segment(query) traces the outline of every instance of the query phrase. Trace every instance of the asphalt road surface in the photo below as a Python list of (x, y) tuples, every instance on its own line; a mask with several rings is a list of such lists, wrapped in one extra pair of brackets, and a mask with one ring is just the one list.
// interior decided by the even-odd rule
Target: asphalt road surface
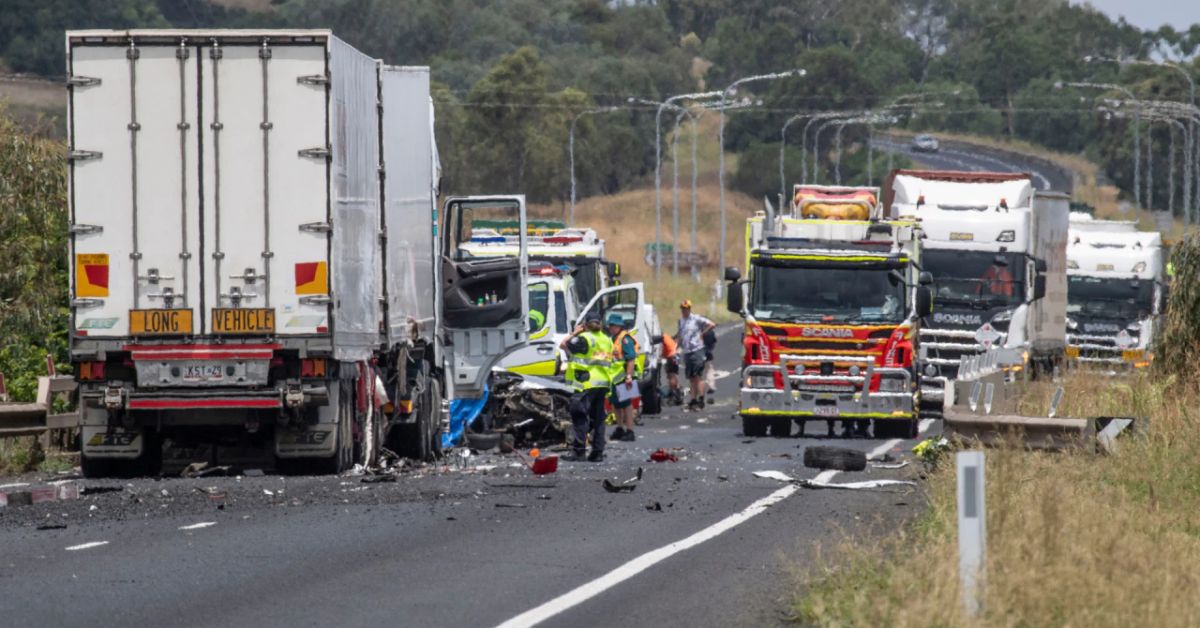
[[(778, 470), (799, 478), (819, 477), (800, 463), (806, 445), (837, 444), (909, 460), (912, 441), (824, 439), (825, 425), (808, 424), (808, 437), (747, 439), (732, 418), (741, 326), (726, 328), (717, 349), (718, 403), (702, 412), (686, 413), (672, 407), (660, 418), (646, 418), (635, 443), (611, 443), (604, 463), (562, 463), (557, 474), (535, 478), (510, 455), (482, 454), (403, 472), (394, 482), (366, 483), (361, 476), (319, 477), (252, 476), (83, 482), (85, 493), (81, 500), (0, 509), (0, 619), (12, 626), (180, 625), (521, 626), (771, 625), (785, 621), (797, 573), (816, 565), (818, 545), (829, 548), (853, 533), (885, 536), (918, 512), (923, 500), (920, 488), (895, 492), (809, 489), (752, 475), (755, 470)], [(819, 475), (828, 481), (917, 477), (916, 464), (902, 469)], [(607, 493), (600, 482), (631, 478), (641, 466), (645, 477), (632, 493)], [(678, 462), (648, 463), (649, 453), (665, 447), (678, 456)]]
[(919, 164), (929, 169), (1002, 172), (1028, 172), (1033, 175), (1034, 185), (1040, 190), (1051, 190), (1071, 194), (1073, 190), (1073, 178), (1071, 172), (1050, 165), (1042, 161), (1025, 158), (1017, 154), (960, 142), (942, 141), (940, 151), (929, 153), (912, 152), (908, 141), (877, 138), (873, 143), (877, 150), (903, 153)]

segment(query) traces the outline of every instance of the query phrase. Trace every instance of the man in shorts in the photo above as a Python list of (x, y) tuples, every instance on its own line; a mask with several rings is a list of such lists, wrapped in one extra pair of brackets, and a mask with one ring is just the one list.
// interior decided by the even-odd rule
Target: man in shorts
[(663, 339), (663, 355), (668, 383), (668, 388), (664, 396), (671, 405), (683, 405), (683, 395), (679, 380), (679, 356), (678, 347), (673, 337), (664, 334)]
[(704, 373), (706, 361), (706, 351), (703, 337), (706, 333), (715, 329), (715, 325), (711, 320), (692, 312), (692, 302), (685, 298), (680, 304), (681, 317), (676, 338), (681, 354), (683, 370), (689, 381), (691, 398), (687, 406), (690, 411), (704, 408)]

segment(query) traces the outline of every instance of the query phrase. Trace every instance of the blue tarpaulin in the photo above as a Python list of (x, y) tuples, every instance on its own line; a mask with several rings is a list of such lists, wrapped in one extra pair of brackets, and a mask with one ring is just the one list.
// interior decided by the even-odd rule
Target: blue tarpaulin
[(481, 397), (474, 399), (455, 399), (451, 401), (449, 409), (450, 419), (449, 432), (442, 435), (442, 448), (448, 449), (461, 444), (467, 427), (479, 416), (489, 399), (490, 389), (485, 385), (484, 391)]

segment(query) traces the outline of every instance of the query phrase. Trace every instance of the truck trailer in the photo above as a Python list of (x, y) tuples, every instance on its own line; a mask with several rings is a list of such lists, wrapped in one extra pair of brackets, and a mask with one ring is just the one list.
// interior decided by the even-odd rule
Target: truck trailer
[[(437, 231), (437, 167), (427, 69), (387, 68), (325, 30), (99, 30), (67, 32), (71, 300), (70, 351), (79, 385), (82, 465), (86, 476), (153, 473), (161, 466), (162, 444), (240, 440), (270, 448), (282, 470), (336, 472), (374, 457), (394, 424), (418, 425), (425, 444), (406, 442), (416, 452), (433, 448), (449, 396), (478, 390), (478, 369), (512, 343), (524, 341), (524, 285), (515, 261), (506, 269), (476, 269), (477, 280), (491, 270), (517, 281), (503, 311), (482, 324), (450, 323), (442, 278), (456, 273)], [(522, 198), (488, 202), (524, 219)]]

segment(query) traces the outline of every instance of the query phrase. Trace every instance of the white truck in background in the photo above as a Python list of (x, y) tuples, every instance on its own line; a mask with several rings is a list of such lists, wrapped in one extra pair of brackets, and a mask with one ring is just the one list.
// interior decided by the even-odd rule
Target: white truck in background
[[(71, 288), (70, 352), (79, 385), (82, 465), (85, 476), (153, 474), (162, 466), (162, 444), (247, 442), (271, 449), (281, 470), (336, 472), (373, 459), (385, 439), (427, 456), (438, 444), (446, 406), (442, 395), (477, 393), (499, 353), (525, 340), (524, 258), (473, 272), (471, 281), (510, 288), (483, 325), (464, 324), (441, 281), (459, 281), (462, 269), (446, 254), (456, 240), (437, 238), (437, 166), (427, 68), (387, 68), (324, 30), (95, 30), (67, 32)], [(523, 198), (446, 201), (452, 212), (482, 210), (524, 220)]]
[(1067, 347), (1066, 354), (1069, 366), (1090, 366), (1113, 371), (1127, 371), (1150, 366), (1153, 359), (1152, 348), (1155, 334), (1161, 324), (1166, 294), (1164, 258), (1161, 233), (1138, 231), (1136, 222), (1099, 220), (1085, 213), (1071, 213), (1067, 251), (1068, 263)]
[(922, 267), (933, 275), (934, 310), (920, 330), (919, 366), (923, 412), (931, 416), (940, 414), (948, 383), (956, 378), (961, 357), (993, 350), (1011, 370), (1046, 370), (1060, 364), (1064, 354), (1066, 323), (1066, 245), (1070, 199), (1062, 194), (1036, 192), (1029, 174), (901, 170), (892, 172), (885, 190), (885, 204), (897, 219), (918, 219), (925, 234)]

